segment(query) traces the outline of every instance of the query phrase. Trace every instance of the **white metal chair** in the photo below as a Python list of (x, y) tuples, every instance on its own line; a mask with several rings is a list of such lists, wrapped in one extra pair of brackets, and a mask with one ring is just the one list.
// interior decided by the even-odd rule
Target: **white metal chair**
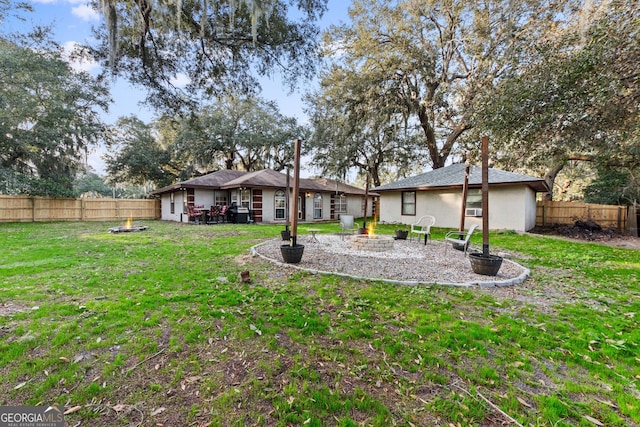
[(353, 215), (340, 215), (340, 224), (341, 236), (344, 237), (345, 232), (353, 233), (357, 232), (358, 228), (358, 224), (354, 222), (354, 218)]
[(478, 224), (473, 224), (469, 229), (464, 237), (461, 237), (462, 232), (458, 231), (451, 231), (446, 233), (445, 238), (445, 255), (449, 245), (447, 244), (449, 243), (463, 247), (464, 252), (466, 256), (469, 245), (470, 238), (474, 231), (478, 228)]
[(411, 225), (410, 234), (410, 241), (412, 237), (412, 234), (416, 234), (419, 240), (420, 236), (424, 234), (425, 246), (427, 243), (427, 239), (431, 237), (430, 232), (431, 227), (435, 224), (436, 218), (430, 215), (424, 215), (414, 224)]

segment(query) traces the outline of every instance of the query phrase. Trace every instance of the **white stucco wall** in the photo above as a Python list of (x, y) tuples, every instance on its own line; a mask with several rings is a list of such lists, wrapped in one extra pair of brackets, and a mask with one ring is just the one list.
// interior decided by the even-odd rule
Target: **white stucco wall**
[[(174, 191), (174, 196), (175, 210), (172, 215), (171, 210), (170, 193), (165, 193), (160, 196), (161, 204), (161, 219), (165, 220), (181, 222), (188, 222), (188, 218), (184, 210), (186, 194), (186, 191)], [(196, 189), (194, 193), (194, 205), (203, 205), (208, 210), (213, 203), (213, 191), (209, 190), (202, 190)]]
[(175, 192), (174, 195), (175, 211), (172, 215), (171, 211), (171, 207), (170, 194), (168, 193), (162, 194), (160, 198), (161, 202), (161, 219), (164, 220), (175, 221), (180, 222), (182, 218), (183, 208), (183, 197), (182, 192)]
[[(354, 216), (356, 218), (363, 217), (363, 206), (364, 200), (363, 196), (357, 196), (347, 196), (347, 210), (346, 214)], [(369, 199), (368, 208), (368, 214), (371, 215), (371, 207), (372, 203)]]
[(209, 209), (214, 203), (214, 194), (213, 190), (207, 190), (195, 189), (194, 196), (194, 205), (198, 206), (201, 205), (205, 207), (203, 208)]
[[(439, 191), (419, 191), (416, 195), (416, 216), (401, 215), (401, 192), (385, 192), (380, 195), (380, 221), (390, 223), (414, 224), (422, 215), (433, 215), (436, 219), (435, 227), (456, 228), (460, 225), (460, 216), (462, 192), (458, 190), (443, 190)], [(507, 229), (519, 231), (526, 231), (535, 226), (535, 215), (536, 203), (535, 192), (525, 186), (511, 186), (507, 187), (494, 187), (489, 190), (489, 223), (491, 229)], [(465, 217), (465, 229), (474, 224), (482, 225), (482, 217)]]
[(537, 204), (537, 200), (536, 193), (528, 187), (526, 188), (525, 203), (525, 211), (526, 215), (525, 222), (525, 232), (535, 227), (536, 223)]

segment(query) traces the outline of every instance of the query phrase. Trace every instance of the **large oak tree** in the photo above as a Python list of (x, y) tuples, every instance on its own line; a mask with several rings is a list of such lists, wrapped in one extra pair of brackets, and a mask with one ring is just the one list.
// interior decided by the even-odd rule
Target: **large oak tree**
[[(319, 31), (316, 22), (326, 9), (326, 0), (98, 0), (93, 5), (103, 11), (107, 23), (99, 30), (98, 39), (103, 41), (95, 50), (95, 54), (111, 64), (111, 69), (119, 75), (149, 90), (148, 102), (159, 109), (173, 111), (196, 107), (224, 93), (236, 94), (253, 92), (258, 85), (257, 76), (278, 72), (286, 83), (292, 86), (300, 77), (313, 75), (317, 58), (316, 44)], [(178, 84), (181, 80), (186, 86)]]
[[(498, 0), (480, 1), (458, 0), (356, 0), (350, 10), (351, 23), (331, 28), (325, 36), (326, 53), (333, 61), (323, 70), (321, 89), (311, 96), (311, 109), (322, 113), (315, 115), (323, 120), (327, 117), (342, 118), (337, 122), (353, 136), (335, 141), (336, 132), (316, 133), (315, 145), (340, 144), (363, 144), (362, 132), (380, 132), (387, 141), (399, 142), (409, 134), (411, 142), (420, 133), (418, 150), (432, 168), (442, 168), (449, 160), (461, 136), (474, 126), (474, 105), (477, 97), (492, 90), (495, 84), (528, 59), (523, 45), (543, 36), (549, 28), (562, 25), (562, 20), (571, 15), (574, 1)], [(359, 161), (335, 158), (335, 161), (357, 166)], [(396, 135), (387, 134), (390, 129), (396, 129)], [(392, 156), (385, 158), (387, 162), (395, 161)]]
[[(478, 109), (478, 121), (483, 124), (482, 132), (491, 131), (497, 162), (504, 167), (544, 175), (550, 188), (554, 188), (556, 177), (568, 165), (575, 162), (589, 162), (610, 185), (610, 202), (626, 197), (629, 202), (640, 199), (637, 188), (640, 174), (640, 74), (636, 66), (640, 61), (640, 5), (634, 0), (585, 2), (567, 27), (531, 44), (527, 50), (529, 62), (510, 78), (502, 81), (495, 92), (483, 99), (482, 107)], [(627, 177), (627, 183), (619, 185), (621, 173)], [(628, 191), (635, 188), (635, 196)]]
[(26, 193), (38, 195), (61, 196), (73, 195), (73, 182), (77, 172), (83, 169), (86, 154), (103, 136), (105, 129), (99, 115), (100, 110), (106, 110), (110, 101), (108, 89), (104, 82), (85, 73), (74, 71), (63, 58), (62, 49), (51, 41), (47, 29), (35, 29), (32, 34), (22, 36), (12, 35), (0, 35), (0, 191), (7, 193)]
[(197, 169), (204, 171), (222, 168), (252, 171), (268, 168), (282, 170), (292, 165), (293, 161), (292, 141), (297, 138), (305, 138), (309, 132), (305, 127), (299, 125), (295, 118), (282, 115), (276, 104), (255, 96), (245, 97), (228, 96), (211, 105), (199, 109), (193, 116), (179, 120), (177, 128), (176, 145), (181, 152), (187, 155)]

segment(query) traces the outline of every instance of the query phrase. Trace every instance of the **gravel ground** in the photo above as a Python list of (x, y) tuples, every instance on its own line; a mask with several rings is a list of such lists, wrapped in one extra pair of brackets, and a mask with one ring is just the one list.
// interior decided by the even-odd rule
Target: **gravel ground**
[[(297, 242), (305, 246), (303, 258), (299, 264), (285, 264), (299, 268), (335, 273), (356, 277), (379, 279), (399, 282), (452, 284), (467, 286), (478, 284), (503, 286), (521, 283), (528, 275), (528, 270), (516, 263), (505, 259), (497, 276), (486, 276), (473, 273), (468, 258), (460, 251), (454, 250), (450, 247), (445, 251), (444, 241), (430, 241), (426, 246), (422, 242), (403, 240), (396, 240), (392, 251), (379, 253), (349, 249), (349, 236), (342, 238), (336, 235), (324, 234), (317, 236), (318, 243), (310, 241), (309, 237), (304, 236)], [(270, 240), (254, 248), (255, 253), (274, 262), (283, 263), (280, 251), (281, 240)]]

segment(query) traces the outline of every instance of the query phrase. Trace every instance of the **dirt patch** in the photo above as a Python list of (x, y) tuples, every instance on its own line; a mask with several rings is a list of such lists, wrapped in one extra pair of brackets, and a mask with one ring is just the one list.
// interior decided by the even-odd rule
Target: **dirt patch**
[(594, 242), (616, 247), (620, 247), (634, 249), (640, 249), (640, 238), (613, 228), (604, 229), (596, 223), (592, 221), (576, 221), (573, 225), (559, 224), (555, 224), (544, 226), (538, 226), (529, 231), (530, 233), (551, 236), (557, 236), (580, 241), (585, 241)]
[(29, 310), (29, 308), (16, 305), (12, 303), (0, 303), (0, 317), (3, 317), (12, 315), (18, 313), (25, 312)]

